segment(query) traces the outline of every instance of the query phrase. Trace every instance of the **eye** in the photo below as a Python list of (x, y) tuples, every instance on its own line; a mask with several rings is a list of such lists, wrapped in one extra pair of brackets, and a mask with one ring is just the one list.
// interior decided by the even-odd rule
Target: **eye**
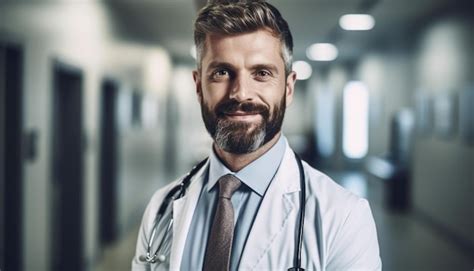
[(221, 69), (214, 71), (211, 75), (211, 77), (214, 79), (219, 79), (224, 78), (229, 76), (229, 71), (225, 69)]
[(257, 79), (260, 80), (266, 80), (272, 76), (271, 72), (267, 70), (257, 70), (255, 74)]

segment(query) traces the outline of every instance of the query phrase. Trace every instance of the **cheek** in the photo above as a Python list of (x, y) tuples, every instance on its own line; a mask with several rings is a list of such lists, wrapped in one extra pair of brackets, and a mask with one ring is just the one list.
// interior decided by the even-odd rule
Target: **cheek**
[(260, 90), (260, 98), (268, 107), (269, 105), (272, 111), (275, 106), (275, 105), (279, 106), (281, 102), (282, 99), (285, 99), (286, 88), (284, 84), (284, 82), (274, 82), (274, 83), (265, 87), (261, 87)]
[(223, 100), (227, 97), (227, 90), (224, 84), (217, 84), (213, 83), (215, 84), (209, 84), (203, 85), (202, 96), (204, 101), (208, 103), (214, 104), (219, 102)]

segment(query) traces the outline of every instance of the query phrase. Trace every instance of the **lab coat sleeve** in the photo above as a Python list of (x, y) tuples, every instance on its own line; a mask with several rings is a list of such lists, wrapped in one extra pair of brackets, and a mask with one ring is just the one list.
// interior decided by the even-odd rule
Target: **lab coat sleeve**
[(331, 271), (348, 270), (382, 270), (382, 264), (380, 259), (378, 241), (375, 223), (367, 200), (359, 198), (355, 204), (351, 205), (351, 209), (329, 248), (327, 266), (326, 270)]

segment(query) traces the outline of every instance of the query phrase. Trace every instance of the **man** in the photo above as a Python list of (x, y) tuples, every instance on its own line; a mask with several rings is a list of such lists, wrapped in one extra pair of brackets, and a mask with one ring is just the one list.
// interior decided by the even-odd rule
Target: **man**
[[(287, 24), (275, 7), (263, 1), (240, 0), (234, 1), (212, 1), (199, 12), (195, 25), (195, 40), (197, 51), (197, 70), (193, 73), (198, 101), (201, 106), (204, 123), (214, 142), (208, 161), (192, 177), (185, 195), (171, 203), (173, 221), (170, 253), (160, 253), (158, 262), (146, 263), (147, 246), (152, 234), (156, 214), (168, 192), (182, 182), (182, 178), (155, 193), (145, 212), (137, 242), (136, 255), (132, 263), (132, 270), (284, 270), (295, 266), (296, 251), (302, 190), (298, 160), (280, 131), (286, 107), (292, 103), (296, 73), (291, 71), (292, 37)], [(368, 202), (348, 192), (320, 172), (303, 162), (304, 185), (306, 190), (301, 267), (307, 270), (381, 270), (381, 264), (375, 226)], [(157, 243), (150, 251), (153, 256)], [(163, 229), (156, 235), (163, 235)]]

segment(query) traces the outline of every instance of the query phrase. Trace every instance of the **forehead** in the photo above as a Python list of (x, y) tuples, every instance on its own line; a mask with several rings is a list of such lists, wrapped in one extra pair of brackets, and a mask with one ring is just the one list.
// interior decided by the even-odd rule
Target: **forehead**
[(205, 47), (203, 52), (202, 63), (204, 69), (210, 62), (223, 62), (238, 66), (240, 65), (271, 64), (275, 65), (279, 68), (284, 68), (284, 62), (282, 56), (282, 50), (280, 40), (268, 30), (262, 29), (251, 32), (234, 35), (211, 34), (206, 36)]

